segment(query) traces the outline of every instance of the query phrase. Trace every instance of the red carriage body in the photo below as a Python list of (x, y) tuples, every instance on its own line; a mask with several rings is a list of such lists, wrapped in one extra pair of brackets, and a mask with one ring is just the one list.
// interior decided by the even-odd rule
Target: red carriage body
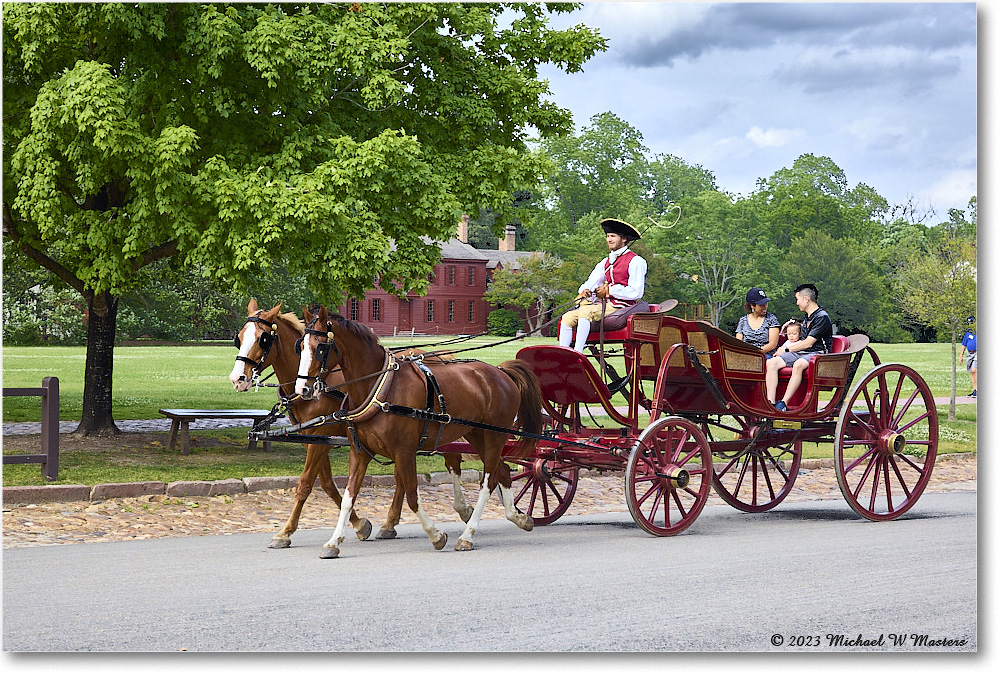
[[(857, 513), (872, 520), (895, 519), (911, 508), (928, 482), (936, 455), (937, 415), (929, 388), (914, 370), (897, 364), (881, 365), (866, 336), (835, 336), (832, 353), (812, 357), (800, 387), (785, 412), (777, 412), (765, 398), (765, 354), (706, 322), (685, 320), (655, 312), (629, 316), (625, 329), (604, 333), (604, 356), (595, 348), (591, 358), (559, 345), (522, 348), (516, 357), (528, 363), (539, 379), (553, 439), (539, 443), (534, 457), (516, 462), (521, 465), (518, 504), (540, 524), (550, 523), (568, 510), (582, 469), (625, 469), (627, 503), (638, 525), (656, 535), (672, 535), (687, 529), (702, 509), (712, 486), (724, 500), (743, 511), (758, 512), (773, 508), (790, 493), (799, 469), (804, 443), (835, 442), (835, 470), (844, 497)], [(624, 358), (626, 377), (617, 379), (626, 405), (619, 405), (599, 369), (608, 352)], [(854, 383), (862, 357), (868, 354), (875, 367)], [(584, 422), (596, 412), (619, 428)], [(777, 395), (783, 394), (791, 368), (783, 368)], [(592, 332), (590, 344), (600, 339)]]

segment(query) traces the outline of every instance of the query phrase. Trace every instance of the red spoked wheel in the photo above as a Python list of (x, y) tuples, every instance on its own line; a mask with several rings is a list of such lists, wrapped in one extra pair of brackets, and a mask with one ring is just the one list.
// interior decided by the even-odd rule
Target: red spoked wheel
[(633, 518), (642, 529), (656, 536), (670, 536), (678, 534), (688, 528), (701, 512), (708, 498), (712, 481), (712, 457), (710, 445), (700, 428), (689, 420), (678, 417), (665, 417), (654, 422), (642, 432), (634, 445), (626, 467), (626, 500)]
[(842, 408), (836, 428), (835, 447), (835, 471), (843, 496), (854, 511), (865, 518), (876, 521), (892, 520), (907, 512), (915, 503), (929, 482), (936, 457), (938, 434), (937, 413), (933, 397), (925, 381), (911, 368), (898, 364), (883, 364), (875, 367), (853, 387)]
[(777, 433), (772, 430), (762, 429), (741, 418), (737, 418), (740, 428), (723, 427), (735, 431), (741, 441), (746, 441), (747, 445), (734, 453), (723, 453), (713, 471), (713, 485), (718, 495), (731, 506), (745, 512), (756, 513), (765, 512), (780, 504), (789, 493), (799, 472), (802, 453), (802, 443), (794, 438), (795, 431)]
[(517, 508), (531, 517), (535, 525), (545, 525), (553, 522), (566, 512), (574, 497), (578, 482), (578, 467), (556, 458), (505, 459), (509, 463), (517, 464), (518, 468), (512, 475), (512, 486), (514, 490), (514, 503)]

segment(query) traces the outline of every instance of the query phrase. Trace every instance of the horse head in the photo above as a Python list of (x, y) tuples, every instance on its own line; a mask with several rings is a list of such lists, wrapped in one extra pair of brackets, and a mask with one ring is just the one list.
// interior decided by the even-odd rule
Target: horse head
[(276, 321), (281, 312), (282, 302), (268, 311), (260, 310), (255, 299), (251, 299), (247, 307), (248, 318), (237, 333), (233, 343), (239, 351), (229, 378), (235, 390), (240, 392), (249, 390), (264, 369), (271, 364), (277, 341), (277, 326)]
[[(309, 307), (303, 307), (305, 329), (303, 337), (296, 342), (295, 350), (299, 355), (299, 367), (295, 385), (295, 393), (308, 401), (316, 395), (323, 377), (332, 366), (339, 365), (336, 354), (335, 344), (330, 338), (330, 325), (326, 307), (314, 304)], [(334, 363), (330, 363), (332, 350)]]

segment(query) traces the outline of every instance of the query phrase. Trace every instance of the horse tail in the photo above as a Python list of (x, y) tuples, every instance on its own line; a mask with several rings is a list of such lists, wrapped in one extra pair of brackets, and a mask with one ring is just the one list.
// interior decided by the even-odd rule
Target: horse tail
[[(543, 421), (542, 408), (542, 396), (539, 382), (536, 375), (522, 360), (510, 360), (502, 363), (497, 367), (514, 381), (519, 391), (521, 396), (517, 417), (521, 431), (537, 435), (541, 433)], [(522, 437), (514, 449), (513, 458), (525, 458), (532, 453), (537, 443), (537, 438)]]

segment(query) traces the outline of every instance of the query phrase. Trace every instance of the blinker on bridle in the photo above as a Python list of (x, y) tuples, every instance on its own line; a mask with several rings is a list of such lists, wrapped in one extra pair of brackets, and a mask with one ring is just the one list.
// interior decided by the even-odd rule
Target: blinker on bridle
[[(278, 337), (276, 330), (277, 326), (269, 321), (263, 319), (258, 315), (248, 317), (244, 325), (249, 322), (253, 322), (265, 327), (265, 331), (260, 336), (257, 343), (262, 351), (262, 355), (259, 361), (255, 361), (247, 357), (240, 355), (236, 355), (236, 360), (249, 364), (252, 368), (252, 379), (256, 379), (269, 355), (271, 349)], [(234, 339), (234, 345), (238, 350), (241, 346), (241, 342), (239, 332)]]
[[(307, 380), (312, 379), (319, 380), (321, 376), (329, 371), (328, 361), (332, 350), (339, 357), (339, 352), (334, 341), (318, 343), (315, 348), (314, 360), (317, 360), (320, 364), (320, 370), (316, 376), (298, 374), (297, 377)], [(306, 335), (313, 335), (319, 337), (330, 338), (329, 331), (331, 327), (328, 322), (326, 331), (320, 330), (313, 328), (318, 320), (318, 315), (312, 321), (304, 330), (304, 336), (298, 339), (294, 344), (295, 353), (300, 355), (302, 350), (303, 341)]]

